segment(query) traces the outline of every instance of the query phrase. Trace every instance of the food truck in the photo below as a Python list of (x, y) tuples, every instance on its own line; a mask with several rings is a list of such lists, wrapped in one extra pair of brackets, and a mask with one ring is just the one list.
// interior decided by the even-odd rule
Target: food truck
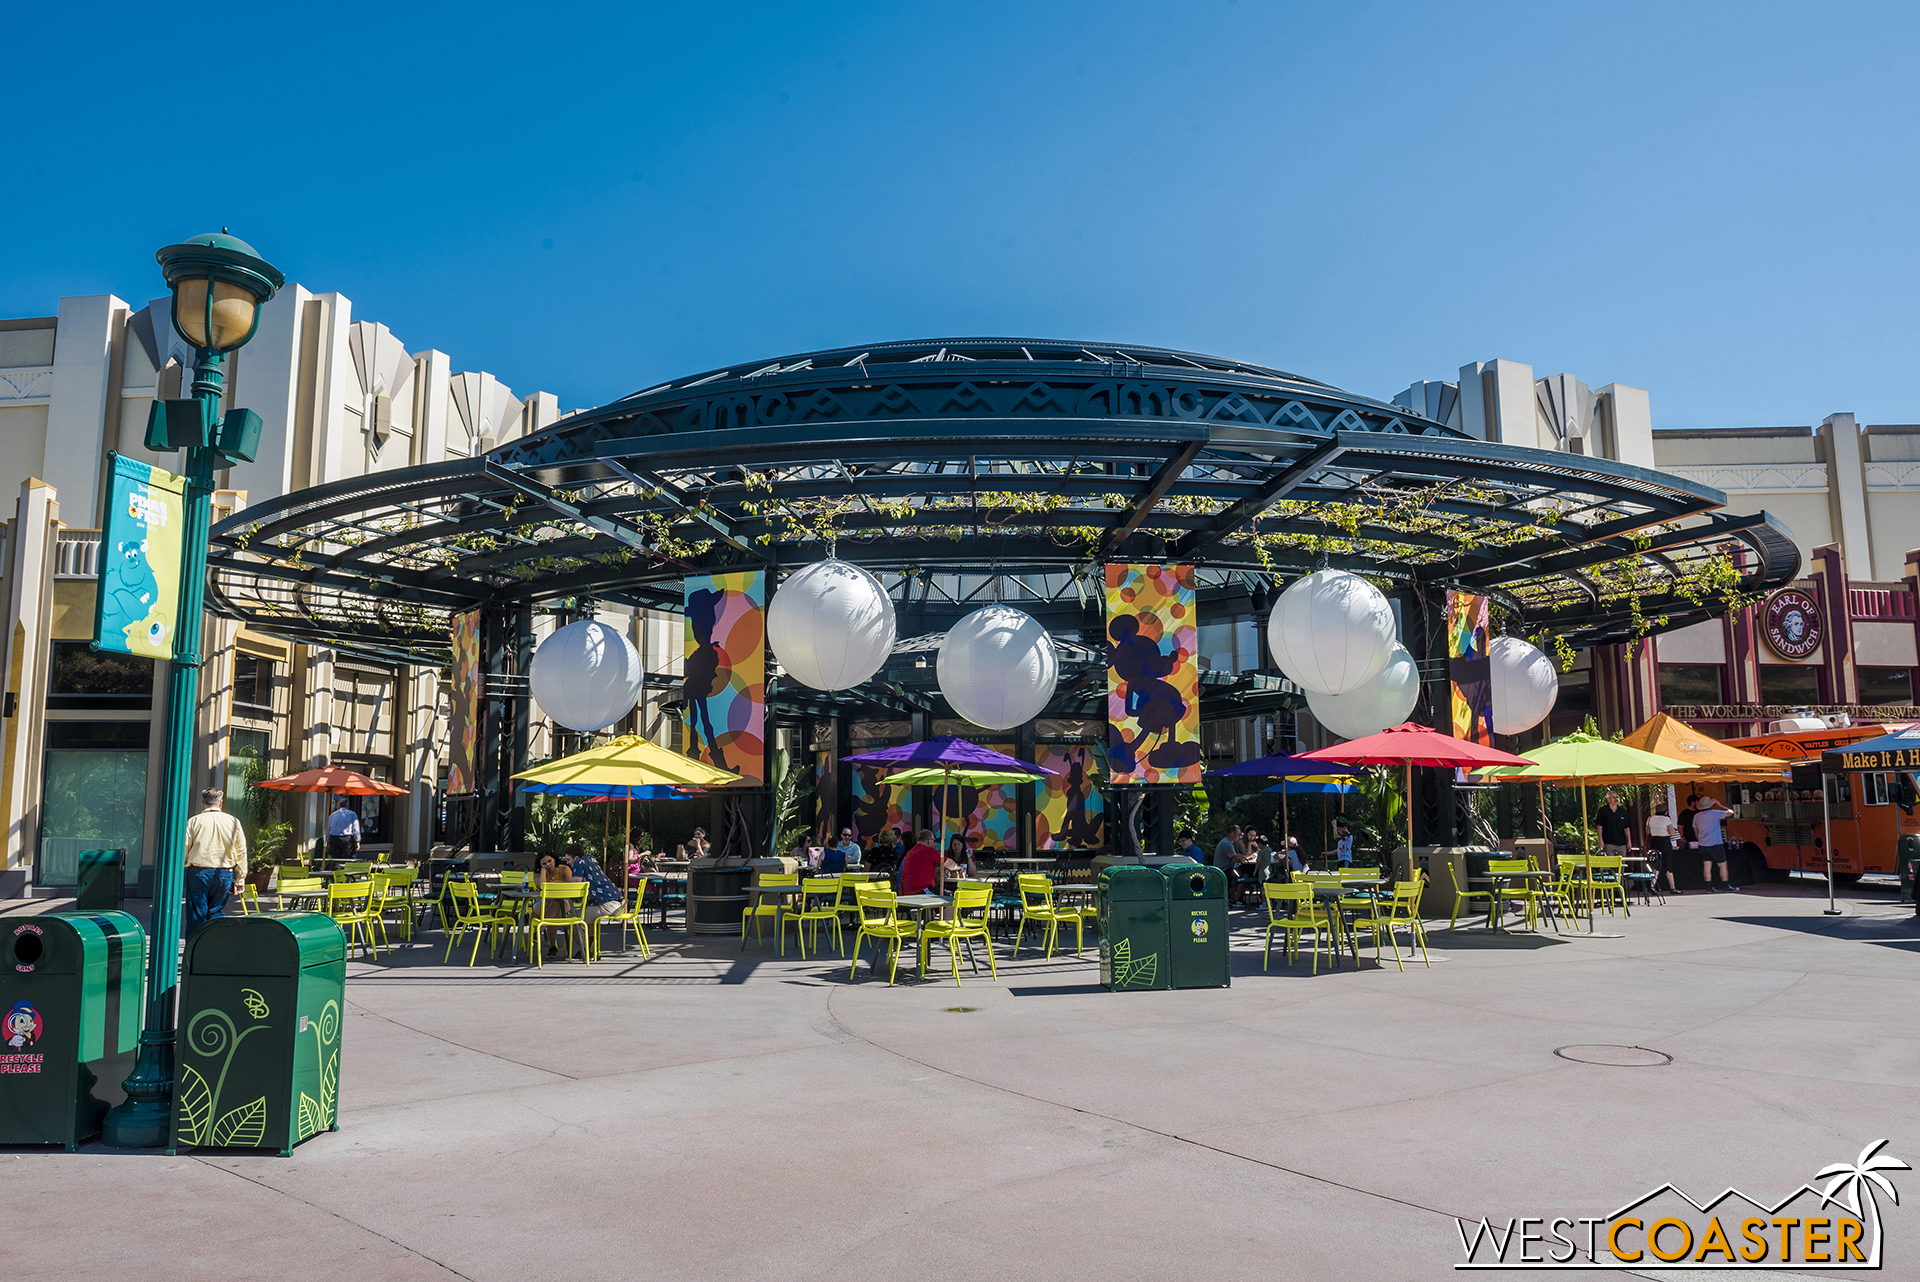
[(1784, 880), (1794, 870), (1825, 876), (1827, 870), (1826, 831), (1832, 832), (1832, 868), (1836, 884), (1857, 881), (1864, 873), (1897, 873), (1897, 852), (1902, 834), (1920, 835), (1920, 791), (1912, 771), (1874, 770), (1821, 774), (1821, 753), (1888, 734), (1901, 727), (1869, 724), (1792, 730), (1724, 741), (1731, 746), (1779, 760), (1792, 776), (1773, 781), (1700, 784), (1699, 792), (1717, 797), (1737, 813), (1723, 824), (1730, 857), (1742, 849), (1757, 880)]

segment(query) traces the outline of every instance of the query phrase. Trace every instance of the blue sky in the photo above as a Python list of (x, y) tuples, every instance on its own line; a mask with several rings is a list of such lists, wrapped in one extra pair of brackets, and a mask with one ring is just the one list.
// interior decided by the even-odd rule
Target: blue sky
[[(310, 289), (339, 291), (409, 344), (582, 407), (694, 371), (816, 347), (933, 335), (1004, 334), (1137, 341), (1261, 360), (1378, 397), (1493, 356), (1652, 389), (1656, 427), (1809, 423), (1844, 409), (1869, 422), (1920, 422), (1916, 307), (1920, 9), (1911, 5), (1272, 4), (1194, 0), (1183, 4), (461, 5), (228, 6), (240, 19), (209, 37), (178, 7), (32, 5), (12, 13), (8, 106), (12, 195), (1, 204), (0, 316), (47, 314), (61, 295), (111, 291), (138, 301), (161, 293), (153, 248), (225, 224)], [(187, 59), (204, 59), (203, 91), (188, 90)]]

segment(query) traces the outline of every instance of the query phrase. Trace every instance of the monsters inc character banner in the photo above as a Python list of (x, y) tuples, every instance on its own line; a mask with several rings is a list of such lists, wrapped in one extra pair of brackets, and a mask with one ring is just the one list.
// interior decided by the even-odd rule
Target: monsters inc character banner
[(765, 572), (747, 571), (685, 579), (684, 693), (688, 755), (740, 776), (743, 783), (757, 786), (765, 783)]
[(1202, 764), (1199, 724), (1197, 616), (1192, 566), (1113, 564), (1106, 565), (1106, 596), (1109, 661), (1108, 682), (1109, 767), (1113, 784), (1158, 784), (1200, 783)]
[(184, 478), (114, 453), (110, 499), (99, 554), (99, 572), (94, 643), (97, 649), (170, 662), (175, 658), (175, 638), (180, 589), (184, 516)]
[[(1006, 783), (984, 786), (956, 784), (930, 786), (930, 818), (942, 847), (954, 836), (962, 837), (969, 847), (977, 851), (1005, 851), (1017, 848), (1018, 784)], [(995, 751), (1010, 755), (1016, 750), (1013, 744), (988, 745)]]
[(1489, 624), (1489, 597), (1453, 590), (1448, 591), (1448, 645), (1453, 737), (1492, 747), (1492, 693)]

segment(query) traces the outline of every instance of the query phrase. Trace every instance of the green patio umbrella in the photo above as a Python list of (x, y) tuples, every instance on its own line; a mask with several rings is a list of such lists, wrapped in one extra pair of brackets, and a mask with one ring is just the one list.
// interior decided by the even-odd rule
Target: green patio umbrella
[[(1691, 763), (1632, 748), (1624, 744), (1576, 731), (1544, 746), (1526, 750), (1533, 765), (1492, 767), (1473, 772), (1479, 777), (1504, 779), (1573, 780), (1579, 783), (1582, 806), (1583, 861), (1587, 877), (1591, 880), (1591, 856), (1585, 779), (1592, 777), (1608, 777), (1615, 780), (1637, 776), (1654, 777), (1693, 769)], [(1589, 932), (1593, 930), (1592, 898), (1589, 894)]]

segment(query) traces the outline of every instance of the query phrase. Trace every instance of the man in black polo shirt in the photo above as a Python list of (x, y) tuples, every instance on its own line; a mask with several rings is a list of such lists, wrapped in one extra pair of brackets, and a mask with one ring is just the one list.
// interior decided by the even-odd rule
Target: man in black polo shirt
[(1608, 790), (1605, 803), (1598, 812), (1597, 823), (1604, 855), (1611, 857), (1627, 857), (1630, 827), (1628, 813), (1620, 807), (1618, 796), (1614, 790)]

